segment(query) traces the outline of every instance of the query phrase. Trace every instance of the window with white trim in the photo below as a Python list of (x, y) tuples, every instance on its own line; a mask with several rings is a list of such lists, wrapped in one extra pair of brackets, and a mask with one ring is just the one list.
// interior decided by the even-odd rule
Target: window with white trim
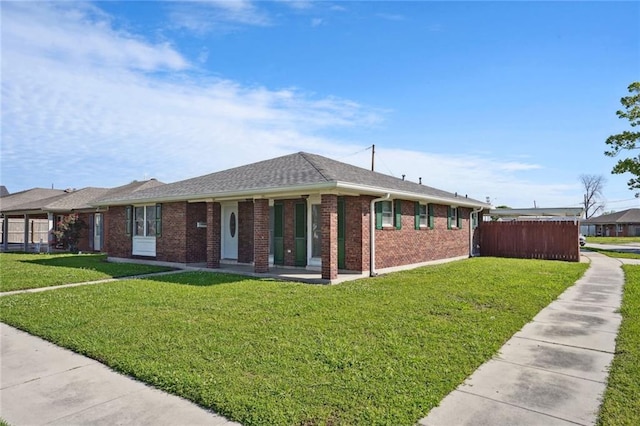
[(419, 207), (419, 226), (422, 228), (428, 227), (429, 223), (428, 222), (428, 209), (426, 204), (420, 204)]
[(160, 205), (149, 205), (147, 206), (138, 206), (134, 207), (134, 223), (133, 236), (155, 236), (160, 234)]
[(380, 201), (381, 206), (382, 224), (383, 227), (391, 227), (394, 225), (393, 208), (393, 203), (390, 201)]

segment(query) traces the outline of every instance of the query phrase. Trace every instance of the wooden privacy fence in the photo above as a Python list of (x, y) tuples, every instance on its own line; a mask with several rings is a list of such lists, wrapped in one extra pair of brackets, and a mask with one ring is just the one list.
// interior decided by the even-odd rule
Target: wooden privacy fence
[(527, 258), (572, 261), (578, 262), (580, 258), (579, 239), (579, 223), (572, 221), (521, 221), (499, 222), (483, 222), (479, 228), (479, 235), (480, 255), (487, 256), (518, 258)]
[[(3, 234), (4, 227), (2, 226), (4, 220), (8, 220), (8, 243), (24, 243), (25, 235), (25, 221), (21, 218), (0, 219), (0, 241), (3, 242), (5, 237)], [(40, 243), (38, 242), (48, 243), (48, 230), (49, 224), (47, 219), (30, 219), (27, 224), (28, 228), (27, 235), (27, 243)]]

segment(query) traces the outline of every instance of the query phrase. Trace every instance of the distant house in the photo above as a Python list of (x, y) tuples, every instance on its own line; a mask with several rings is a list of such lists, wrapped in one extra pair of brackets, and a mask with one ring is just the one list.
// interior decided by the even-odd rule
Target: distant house
[(627, 237), (632, 236), (640, 236), (640, 208), (633, 208), (617, 212), (603, 215), (582, 221), (582, 225), (591, 226), (595, 227), (595, 236)]
[(377, 269), (416, 266), (430, 261), (467, 257), (472, 253), (474, 231), (481, 211), (490, 207), (487, 203), (456, 194), (357, 167), (314, 154), (301, 152), (119, 196), (104, 197), (93, 205), (106, 209), (106, 248), (111, 258), (135, 258), (187, 264), (204, 264), (215, 269), (225, 262), (252, 264), (256, 273), (266, 273), (271, 266), (300, 267), (320, 270), (324, 280), (335, 280), (340, 270), (374, 274)]
[(98, 199), (107, 196), (120, 196), (162, 184), (154, 179), (146, 181), (136, 182), (114, 188), (98, 188), (88, 187), (77, 190), (73, 189), (64, 190), (36, 188), (0, 197), (0, 213), (2, 217), (2, 251), (7, 251), (10, 247), (24, 251), (49, 251), (57, 246), (53, 232), (64, 215), (72, 213), (77, 213), (87, 226), (81, 236), (78, 248), (82, 251), (102, 251), (104, 242), (104, 211), (91, 205)]

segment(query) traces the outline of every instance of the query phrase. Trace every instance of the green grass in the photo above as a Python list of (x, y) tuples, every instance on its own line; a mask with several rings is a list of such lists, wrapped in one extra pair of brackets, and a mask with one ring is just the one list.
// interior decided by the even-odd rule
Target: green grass
[(151, 273), (170, 270), (170, 268), (136, 264), (120, 263), (110, 263), (106, 261), (106, 256), (98, 254), (85, 255), (59, 254), (52, 255), (48, 254), (30, 254), (0, 253), (0, 292), (52, 286), (89, 281)]
[(616, 351), (597, 425), (640, 425), (640, 266), (630, 265), (623, 265), (625, 276), (625, 284), (621, 312), (623, 319), (616, 342)]
[(636, 259), (640, 259), (640, 254), (622, 251), (596, 248), (591, 247), (587, 247), (586, 250), (597, 252), (612, 258), (623, 258)]
[(5, 322), (83, 354), (159, 388), (181, 396), (247, 425), (335, 425), (366, 424), (413, 425), (480, 365), (492, 357), (511, 336), (585, 272), (587, 264), (532, 260), (476, 258), (462, 261), (349, 282), (336, 286), (319, 286), (201, 272), (175, 274), (144, 280), (132, 280), (0, 298), (0, 318)]
[(608, 244), (615, 244), (636, 243), (640, 243), (640, 237), (601, 237), (587, 236), (587, 243)]

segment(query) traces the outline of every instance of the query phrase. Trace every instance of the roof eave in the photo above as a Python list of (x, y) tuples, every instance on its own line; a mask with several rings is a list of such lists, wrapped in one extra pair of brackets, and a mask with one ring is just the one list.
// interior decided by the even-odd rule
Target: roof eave
[(408, 200), (431, 202), (438, 204), (448, 205), (461, 207), (480, 208), (480, 207), (489, 209), (492, 205), (481, 202), (460, 197), (441, 197), (406, 191), (395, 190), (381, 187), (377, 187), (350, 183), (346, 182), (337, 182), (337, 188), (349, 190), (359, 194), (364, 193), (375, 195), (381, 195), (390, 194), (392, 198), (400, 198)]

